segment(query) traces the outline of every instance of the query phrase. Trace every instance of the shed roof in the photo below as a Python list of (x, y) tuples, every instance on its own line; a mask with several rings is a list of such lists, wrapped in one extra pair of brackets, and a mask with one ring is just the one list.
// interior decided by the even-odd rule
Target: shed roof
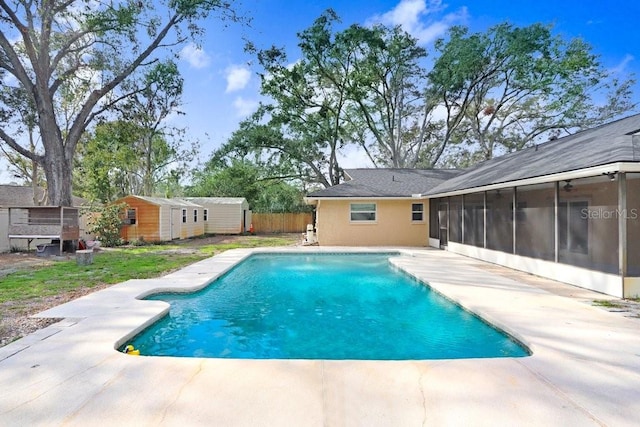
[(353, 169), (345, 170), (345, 174), (349, 179), (341, 184), (310, 193), (307, 198), (342, 198), (365, 197), (377, 198), (406, 197), (422, 193), (450, 178), (457, 175), (461, 171), (449, 169), (404, 169), (391, 168), (387, 169)]
[(640, 162), (640, 115), (635, 115), (532, 147), (479, 163), (435, 187), (425, 187), (422, 191), (426, 194), (437, 194), (514, 181), (573, 171), (620, 162)]
[[(132, 197), (140, 199), (159, 206), (187, 207), (202, 207), (199, 205), (186, 200), (175, 198), (165, 198), (135, 195), (131, 195), (126, 197)], [(119, 200), (127, 199), (125, 198)]]
[(245, 198), (227, 197), (184, 197), (181, 199), (202, 205), (218, 204), (233, 205), (240, 205), (247, 202)]
[[(0, 185), (0, 207), (31, 207), (35, 206), (33, 199), (33, 189), (31, 186), (9, 185)], [(87, 200), (72, 195), (72, 202), (75, 207), (82, 206), (87, 204)], [(39, 200), (44, 199), (45, 189), (39, 187), (36, 189), (37, 193), (37, 199)]]

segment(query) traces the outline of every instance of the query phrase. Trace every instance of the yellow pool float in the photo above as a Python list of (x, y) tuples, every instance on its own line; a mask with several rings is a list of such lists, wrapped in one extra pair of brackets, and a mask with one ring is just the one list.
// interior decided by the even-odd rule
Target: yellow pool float
[(136, 350), (133, 345), (128, 345), (124, 348), (123, 352), (130, 355), (134, 355), (136, 356), (140, 355), (140, 350)]

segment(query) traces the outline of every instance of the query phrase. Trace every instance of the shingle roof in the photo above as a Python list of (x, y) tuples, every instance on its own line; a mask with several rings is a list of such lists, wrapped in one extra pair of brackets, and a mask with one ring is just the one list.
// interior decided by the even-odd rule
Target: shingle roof
[(634, 115), (614, 122), (541, 144), (537, 146), (486, 161), (472, 167), (433, 188), (425, 187), (422, 192), (426, 194), (436, 194), (513, 181), (572, 171), (619, 162), (640, 162), (640, 136), (636, 135), (640, 130), (640, 115)]
[(414, 194), (419, 194), (424, 192), (461, 172), (460, 171), (447, 169), (392, 169), (353, 169), (345, 170), (345, 174), (352, 179), (337, 185), (311, 193), (307, 196), (311, 198), (320, 197), (342, 197), (346, 198), (355, 197), (410, 197)]
[[(35, 206), (33, 199), (33, 189), (31, 186), (9, 185), (0, 185), (0, 207), (26, 207)], [(72, 195), (72, 202), (75, 207), (82, 206), (87, 204), (87, 200)], [(45, 190), (39, 187), (36, 189), (37, 193), (37, 199), (42, 201)]]

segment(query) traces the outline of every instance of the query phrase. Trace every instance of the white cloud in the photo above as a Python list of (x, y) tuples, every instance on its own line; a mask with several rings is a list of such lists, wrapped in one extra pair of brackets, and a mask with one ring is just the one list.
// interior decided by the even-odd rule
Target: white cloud
[(369, 24), (378, 23), (393, 26), (400, 26), (411, 35), (417, 38), (420, 45), (425, 45), (430, 43), (445, 33), (448, 28), (459, 23), (463, 23), (468, 18), (468, 13), (466, 7), (462, 7), (457, 11), (447, 14), (440, 18), (435, 20), (430, 17), (444, 11), (448, 7), (439, 0), (432, 0), (428, 2), (425, 0), (401, 0), (395, 8), (381, 15), (376, 15), (368, 20)]
[(236, 115), (243, 118), (248, 116), (254, 112), (257, 108), (260, 103), (256, 100), (248, 100), (241, 97), (237, 97), (233, 102), (233, 106), (236, 110)]
[(244, 89), (250, 81), (251, 77), (251, 73), (249, 69), (243, 66), (236, 65), (232, 65), (225, 70), (227, 83), (226, 92), (227, 93)]
[(180, 58), (188, 62), (190, 66), (197, 69), (201, 69), (206, 67), (210, 64), (211, 60), (207, 53), (192, 43), (188, 43), (181, 51), (180, 54)]
[(614, 74), (620, 74), (625, 73), (628, 67), (629, 63), (635, 59), (633, 55), (629, 54), (626, 54), (622, 61), (610, 70)]

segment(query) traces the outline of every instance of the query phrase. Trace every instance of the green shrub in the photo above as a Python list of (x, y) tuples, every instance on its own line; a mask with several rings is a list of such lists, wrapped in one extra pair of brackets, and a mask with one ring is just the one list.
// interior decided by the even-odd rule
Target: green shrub
[(123, 242), (120, 236), (120, 231), (122, 224), (122, 215), (129, 206), (124, 203), (115, 205), (99, 206), (93, 206), (89, 208), (90, 212), (90, 218), (88, 222), (89, 232), (95, 235), (97, 240), (99, 240), (103, 246), (108, 247), (121, 246)]

